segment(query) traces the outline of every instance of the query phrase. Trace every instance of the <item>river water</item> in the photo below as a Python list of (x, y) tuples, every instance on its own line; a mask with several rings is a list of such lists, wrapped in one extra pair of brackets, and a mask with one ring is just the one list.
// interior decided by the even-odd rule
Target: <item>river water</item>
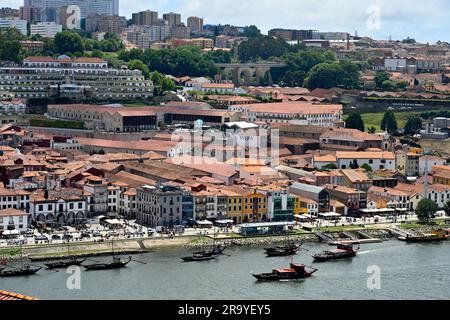
[[(222, 256), (213, 261), (187, 263), (181, 262), (180, 257), (190, 255), (190, 251), (182, 250), (156, 251), (148, 254), (136, 255), (135, 259), (148, 263), (142, 264), (132, 261), (126, 269), (105, 271), (81, 271), (80, 276), (81, 289), (69, 290), (66, 284), (67, 280), (71, 275), (64, 270), (57, 272), (42, 270), (35, 276), (20, 278), (0, 278), (0, 289), (6, 290), (37, 297), (41, 299), (139, 299), (182, 299), (193, 300), (210, 299), (214, 300), (229, 299), (233, 300), (250, 299), (282, 300), (315, 299), (450, 299), (450, 242), (431, 244), (409, 244), (397, 241), (389, 241), (384, 243), (363, 245), (358, 256), (351, 260), (313, 264), (311, 254), (329, 247), (318, 244), (309, 245), (309, 252), (303, 252), (296, 256), (295, 261), (316, 267), (320, 270), (309, 279), (288, 282), (258, 283), (250, 274), (269, 272), (275, 268), (288, 267), (291, 259), (287, 257), (273, 258), (266, 258), (262, 248), (248, 248), (234, 247), (225, 251), (230, 256)], [(370, 284), (379, 284), (379, 289), (369, 290), (367, 283), (369, 278), (368, 269), (372, 266), (381, 271), (379, 281), (372, 273)], [(99, 261), (108, 258), (94, 258)]]

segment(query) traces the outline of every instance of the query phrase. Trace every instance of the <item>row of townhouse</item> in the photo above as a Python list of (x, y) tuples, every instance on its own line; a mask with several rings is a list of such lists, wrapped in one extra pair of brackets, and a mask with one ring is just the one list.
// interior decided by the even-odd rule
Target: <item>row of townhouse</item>
[(297, 214), (305, 214), (317, 211), (318, 205), (308, 200), (288, 193), (288, 191), (281, 188), (274, 188), (264, 187), (251, 189), (229, 188), (223, 187), (219, 189), (207, 187), (201, 184), (193, 184), (190, 189), (170, 186), (145, 186), (137, 189), (137, 210), (136, 217), (139, 222), (153, 226), (178, 224), (187, 219), (200, 220), (215, 220), (228, 219), (237, 224), (250, 222), (271, 221), (292, 221)]

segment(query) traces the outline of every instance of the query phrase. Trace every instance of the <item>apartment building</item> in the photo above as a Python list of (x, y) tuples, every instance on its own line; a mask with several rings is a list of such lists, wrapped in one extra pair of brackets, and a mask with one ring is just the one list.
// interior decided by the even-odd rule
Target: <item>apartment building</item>
[(115, 69), (109, 68), (107, 62), (101, 59), (83, 57), (71, 59), (66, 56), (61, 56), (57, 59), (49, 57), (29, 57), (23, 60), (22, 65), (18, 67), (0, 67), (0, 91), (8, 92), (15, 98), (46, 98), (54, 96), (67, 97), (76, 97), (81, 99), (108, 100), (121, 100), (146, 99), (153, 96), (153, 85), (151, 81), (146, 80), (140, 70)]
[(423, 172), (420, 172), (419, 163), (420, 157), (421, 156), (417, 154), (400, 151), (396, 153), (396, 167), (399, 172), (408, 177), (416, 177), (420, 176)]
[(410, 206), (410, 199), (409, 194), (403, 191), (391, 188), (382, 188), (374, 186), (368, 190), (368, 193), (388, 200), (389, 208), (394, 209), (405, 209), (409, 210)]
[(150, 48), (150, 39), (149, 34), (138, 31), (133, 31), (131, 32), (127, 32), (126, 37), (127, 41), (128, 41), (136, 45), (140, 49), (146, 49)]
[(27, 22), (26, 20), (14, 19), (0, 19), (0, 29), (9, 28), (14, 28), (18, 30), (22, 35), (27, 35)]
[(187, 26), (191, 31), (192, 33), (197, 34), (201, 33), (203, 31), (204, 19), (198, 17), (192, 16), (187, 18)]
[(62, 25), (54, 23), (55, 22), (41, 22), (36, 24), (32, 24), (30, 27), (30, 34), (31, 36), (35, 35), (39, 35), (44, 38), (54, 38), (56, 34), (62, 31)]
[(366, 192), (356, 189), (344, 186), (327, 185), (326, 190), (330, 193), (331, 199), (336, 200), (340, 202), (345, 205), (348, 209), (348, 215), (358, 215), (363, 208), (364, 210), (367, 206), (367, 196)]
[(148, 26), (156, 25), (158, 22), (158, 12), (147, 10), (145, 11), (138, 12), (136, 13), (132, 13), (132, 18), (133, 24), (141, 26), (143, 25)]
[(83, 186), (83, 190), (87, 192), (91, 195), (90, 201), (88, 203), (88, 212), (96, 214), (103, 214), (108, 212), (108, 186), (105, 180), (99, 177), (95, 176), (89, 176), (86, 180), (85, 184)]
[(30, 195), (30, 202), (29, 200), (31, 218), (37, 222), (44, 222), (50, 224), (56, 224), (60, 225), (69, 224), (81, 224), (88, 218), (88, 203), (90, 200), (90, 195), (78, 189), (59, 189), (61, 190), (44, 191), (40, 190), (39, 192)]
[(158, 187), (152, 186), (144, 186), (137, 189), (137, 198), (138, 204), (137, 217), (137, 221), (153, 227), (160, 226), (177, 225), (181, 223), (182, 219), (182, 202), (183, 192), (180, 188), (168, 186), (162, 186)]
[(28, 228), (28, 213), (12, 208), (0, 210), (0, 234), (4, 233), (5, 231), (10, 230), (8, 231), (16, 230), (22, 233), (26, 232)]

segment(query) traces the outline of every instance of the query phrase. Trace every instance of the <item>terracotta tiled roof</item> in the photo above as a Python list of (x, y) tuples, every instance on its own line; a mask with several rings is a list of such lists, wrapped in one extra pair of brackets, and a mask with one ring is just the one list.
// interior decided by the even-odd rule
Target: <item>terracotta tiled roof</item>
[(36, 298), (19, 294), (6, 291), (0, 290), (0, 300), (26, 300), (30, 301), (33, 300), (39, 300)]
[(28, 215), (26, 212), (12, 208), (6, 208), (8, 209), (0, 210), (0, 217), (21, 216), (26, 216)]

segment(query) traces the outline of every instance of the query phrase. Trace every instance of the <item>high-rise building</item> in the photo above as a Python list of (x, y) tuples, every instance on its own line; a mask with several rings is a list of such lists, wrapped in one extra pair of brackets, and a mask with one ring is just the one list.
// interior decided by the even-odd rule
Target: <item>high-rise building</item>
[(119, 14), (119, 0), (24, 0), (23, 10), (28, 11), (28, 8), (36, 8), (42, 10), (42, 21), (47, 22), (58, 22), (60, 8), (66, 6), (75, 5), (80, 8), (81, 19), (85, 19), (90, 13), (95, 13), (113, 16)]
[(53, 22), (42, 22), (34, 25), (31, 25), (31, 30), (30, 35), (39, 35), (45, 38), (53, 38), (57, 33), (62, 31), (62, 25), (58, 24), (56, 24)]
[(99, 31), (109, 33), (119, 34), (123, 31), (124, 31), (127, 26), (127, 21), (126, 17), (120, 16), (112, 16), (102, 15), (100, 18)]
[(138, 25), (144, 25), (149, 26), (156, 25), (158, 22), (158, 12), (147, 10), (148, 11), (143, 11), (135, 13), (132, 14), (132, 18), (133, 24)]
[(203, 30), (203, 26), (204, 22), (203, 18), (196, 17), (192, 16), (193, 17), (188, 17), (187, 22), (187, 27), (190, 28), (191, 32), (194, 33), (201, 33)]
[(150, 41), (153, 42), (163, 41), (170, 37), (171, 33), (171, 27), (167, 25), (157, 25), (155, 26), (150, 26), (147, 30), (149, 37)]
[(23, 35), (27, 35), (27, 22), (26, 20), (12, 19), (0, 19), (0, 29), (3, 28), (15, 28)]
[(42, 21), (42, 8), (30, 7), (20, 7), (20, 19), (25, 20), (29, 23), (38, 22)]
[(148, 33), (146, 33), (139, 31), (130, 31), (132, 32), (127, 32), (127, 40), (132, 43), (136, 45), (141, 49), (148, 49), (150, 46), (150, 39)]
[(183, 25), (178, 25), (176, 26), (172, 26), (171, 29), (170, 37), (173, 38), (184, 39), (188, 39), (190, 38), (191, 30), (187, 27)]
[(170, 13), (163, 14), (163, 19), (167, 21), (170, 27), (171, 26), (177, 26), (181, 24), (181, 14), (177, 14), (177, 13), (170, 12)]

